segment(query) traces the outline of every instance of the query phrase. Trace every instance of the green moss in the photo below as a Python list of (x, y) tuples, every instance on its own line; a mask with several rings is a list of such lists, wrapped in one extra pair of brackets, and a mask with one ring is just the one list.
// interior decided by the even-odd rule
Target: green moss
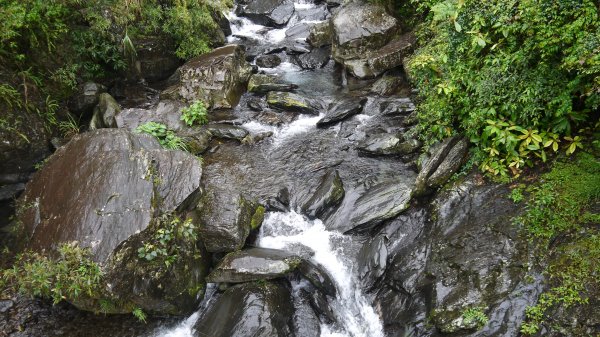
[[(531, 189), (531, 197), (527, 204), (527, 212), (516, 220), (522, 226), (534, 250), (534, 254), (544, 271), (546, 278), (546, 290), (539, 298), (537, 304), (527, 309), (527, 321), (522, 326), (521, 332), (528, 335), (537, 333), (541, 325), (555, 320), (554, 314), (555, 310), (582, 309), (589, 304), (589, 298), (598, 298), (600, 286), (600, 232), (595, 221), (600, 217), (597, 206), (600, 201), (600, 161), (590, 154), (582, 153), (573, 161), (556, 163), (551, 171), (540, 178), (541, 182)], [(562, 328), (577, 329), (576, 325)], [(560, 325), (553, 321), (553, 327)]]
[(261, 205), (259, 205), (256, 210), (251, 220), (251, 229), (254, 230), (258, 229), (261, 225), (264, 219), (265, 208)]

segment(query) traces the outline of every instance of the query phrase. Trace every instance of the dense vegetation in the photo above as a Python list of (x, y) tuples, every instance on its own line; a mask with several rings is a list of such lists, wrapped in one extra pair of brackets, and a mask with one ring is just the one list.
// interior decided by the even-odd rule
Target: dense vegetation
[[(535, 258), (542, 266), (548, 282), (548, 290), (541, 295), (536, 305), (527, 309), (528, 320), (522, 327), (522, 332), (527, 335), (537, 333), (541, 325), (548, 327), (562, 324), (555, 313), (584, 305), (595, 305), (589, 301), (596, 299), (600, 293), (600, 234), (598, 226), (600, 219), (598, 207), (600, 203), (600, 160), (587, 153), (582, 153), (574, 160), (556, 163), (551, 171), (542, 176), (539, 184), (529, 187), (526, 192), (531, 193), (525, 214), (516, 220), (525, 232), (532, 246)], [(570, 327), (572, 335), (584, 335), (582, 328), (576, 324)], [(518, 201), (521, 194), (520, 189), (514, 189), (512, 195), (514, 200)]]
[[(162, 36), (176, 43), (175, 54), (183, 60), (209, 51), (219, 40), (218, 13), (231, 4), (229, 0), (214, 1), (200, 0), (104, 0), (94, 1), (72, 0), (0, 0), (0, 91), (0, 106), (18, 111), (37, 113), (43, 117), (48, 126), (56, 124), (56, 113), (62, 101), (72, 93), (78, 82), (90, 79), (98, 80), (107, 75), (124, 71), (135, 57), (136, 40), (146, 35)], [(17, 121), (0, 118), (0, 128), (15, 128)]]
[[(591, 0), (569, 0), (485, 1), (445, 0), (412, 1), (412, 11), (426, 17), (425, 22), (416, 28), (421, 44), (407, 66), (412, 83), (419, 89), (421, 101), (417, 109), (423, 136), (429, 143), (453, 134), (465, 134), (476, 147), (475, 158), (482, 170), (497, 175), (517, 174), (536, 157), (545, 161), (551, 153), (563, 150), (569, 155), (597, 138), (598, 126), (597, 121), (600, 102), (600, 22), (597, 4)], [(404, 12), (408, 11), (405, 1), (401, 6), (392, 1), (379, 1)]]

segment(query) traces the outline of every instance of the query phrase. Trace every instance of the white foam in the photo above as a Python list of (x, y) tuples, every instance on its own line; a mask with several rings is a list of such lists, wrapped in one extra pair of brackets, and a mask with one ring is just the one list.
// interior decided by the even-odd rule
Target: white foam
[(154, 334), (149, 337), (193, 337), (192, 330), (199, 317), (199, 312), (196, 312), (173, 328), (169, 329), (162, 329), (158, 331)]
[(315, 128), (318, 121), (324, 117), (324, 114), (320, 114), (319, 116), (305, 115), (301, 115), (294, 121), (278, 129), (274, 133), (273, 137), (274, 142), (274, 146), (279, 146), (286, 142), (284, 141), (292, 136), (307, 132), (308, 131)]
[(258, 241), (258, 246), (267, 248), (284, 249), (295, 244), (301, 244), (312, 249), (316, 254), (311, 258), (326, 269), (336, 284), (338, 292), (331, 304), (341, 329), (335, 329), (331, 326), (323, 325), (321, 337), (383, 337), (383, 327), (378, 315), (362, 292), (353, 275), (354, 267), (351, 261), (345, 260), (346, 253), (343, 249), (352, 246), (352, 237), (336, 232), (328, 231), (320, 220), (309, 220), (296, 212), (292, 211), (287, 213), (268, 213), (262, 226)]

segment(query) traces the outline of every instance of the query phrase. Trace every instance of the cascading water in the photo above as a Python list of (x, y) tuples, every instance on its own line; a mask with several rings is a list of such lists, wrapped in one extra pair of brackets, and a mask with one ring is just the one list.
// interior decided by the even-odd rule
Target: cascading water
[[(384, 337), (383, 326), (370, 298), (361, 291), (356, 270), (356, 256), (361, 244), (356, 237), (343, 234), (339, 232), (327, 230), (321, 220), (310, 220), (295, 211), (284, 213), (267, 213), (256, 242), (259, 247), (289, 250), (300, 245), (310, 248), (314, 253), (311, 260), (324, 268), (332, 278), (337, 288), (336, 298), (329, 298), (330, 305), (337, 322), (331, 325), (321, 324), (321, 337)], [(233, 12), (226, 15), (232, 24), (232, 33), (227, 42), (234, 43), (241, 41), (277, 46), (286, 39), (285, 31), (297, 23), (312, 23), (316, 21), (300, 20), (294, 15), (286, 27), (275, 29), (256, 24), (246, 18), (236, 16)], [(306, 95), (324, 96), (322, 88), (326, 88), (326, 92), (332, 92), (338, 89), (332, 78), (332, 69), (321, 71), (306, 71), (285, 59), (280, 65), (274, 68), (260, 68), (263, 72), (276, 74), (281, 78), (297, 84)], [(323, 117), (323, 113), (318, 116), (300, 116), (292, 122), (281, 126), (266, 125), (255, 121), (249, 121), (241, 126), (253, 133), (269, 131), (274, 134), (269, 140), (272, 149), (286, 146), (287, 141), (304, 133), (315, 129), (317, 121)], [(201, 310), (174, 327), (157, 331), (149, 337), (193, 337), (193, 327), (201, 315)], [(314, 8), (314, 4), (307, 1), (296, 1), (295, 6), (296, 10), (304, 10)], [(207, 294), (207, 299), (202, 303), (205, 309), (215, 288), (212, 284), (213, 291)], [(357, 116), (359, 122), (368, 116)], [(302, 287), (296, 281), (292, 287)]]

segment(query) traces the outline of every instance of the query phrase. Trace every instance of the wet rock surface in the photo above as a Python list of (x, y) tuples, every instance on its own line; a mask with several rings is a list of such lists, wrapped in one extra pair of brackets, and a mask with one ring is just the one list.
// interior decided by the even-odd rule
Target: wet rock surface
[(209, 53), (191, 59), (177, 70), (178, 78), (178, 83), (166, 89), (161, 96), (165, 98), (180, 100), (190, 103), (197, 100), (201, 100), (210, 108), (231, 108), (236, 106), (251, 74), (251, 68), (245, 59), (245, 53), (242, 47), (235, 45), (229, 45), (224, 47), (218, 48)]
[(263, 248), (249, 248), (241, 251), (230, 253), (218, 264), (208, 277), (208, 282), (219, 283), (239, 283), (280, 278), (295, 270), (301, 261), (301, 258), (285, 251)]
[(321, 103), (315, 99), (305, 97), (298, 94), (287, 92), (270, 92), (267, 96), (267, 104), (271, 107), (275, 109), (286, 111), (317, 115), (318, 115), (322, 107)]
[(293, 331), (292, 318), (294, 308), (289, 289), (285, 284), (275, 283), (267, 283), (261, 284), (253, 282), (233, 286), (219, 296), (198, 321), (194, 328), (194, 336), (201, 337), (213, 336), (220, 337), (273, 336), (291, 336)]
[(267, 26), (278, 27), (284, 26), (290, 19), (294, 13), (295, 10), (293, 1), (289, 0), (252, 0), (238, 7), (237, 11), (238, 15), (244, 16), (259, 24)]

